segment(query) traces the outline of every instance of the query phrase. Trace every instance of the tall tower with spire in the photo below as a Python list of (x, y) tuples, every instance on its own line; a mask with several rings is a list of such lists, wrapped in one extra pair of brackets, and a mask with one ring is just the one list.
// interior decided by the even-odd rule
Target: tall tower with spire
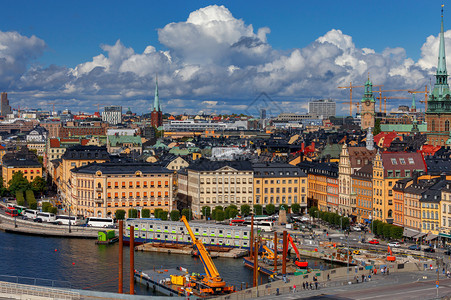
[(156, 76), (155, 88), (155, 92), (153, 108), (151, 112), (151, 124), (152, 126), (157, 128), (163, 125), (162, 111), (160, 105), (159, 99), (158, 84), (158, 79)]
[(365, 91), (363, 97), (361, 101), (361, 130), (365, 130), (369, 128), (374, 128), (375, 124), (375, 101), (372, 90), (372, 83), (369, 78), (365, 84)]
[(436, 146), (445, 146), (450, 134), (451, 110), (451, 98), (450, 91), (447, 79), (448, 79), (445, 48), (443, 13), (443, 6), (442, 4), (441, 17), (441, 28), (439, 38), (439, 44), (438, 63), (435, 77), (437, 78), (433, 89), (428, 98), (427, 110), (425, 114), (427, 125), (427, 143)]

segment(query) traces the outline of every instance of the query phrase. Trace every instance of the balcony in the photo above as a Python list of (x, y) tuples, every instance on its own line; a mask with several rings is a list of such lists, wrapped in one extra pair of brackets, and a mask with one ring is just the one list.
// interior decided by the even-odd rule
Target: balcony
[(103, 203), (103, 199), (101, 197), (100, 199), (98, 198), (93, 200), (95, 201), (93, 202), (98, 203)]
[(103, 192), (103, 188), (96, 188), (95, 191), (99, 193)]

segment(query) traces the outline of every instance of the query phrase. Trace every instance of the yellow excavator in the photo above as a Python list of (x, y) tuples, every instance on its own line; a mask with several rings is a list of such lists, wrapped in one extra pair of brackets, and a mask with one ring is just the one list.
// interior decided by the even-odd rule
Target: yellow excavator
[(202, 242), (202, 241), (196, 238), (185, 216), (182, 216), (181, 220), (186, 227), (192, 240), (194, 248), (198, 251), (199, 255), (204, 267), (206, 275), (204, 276), (197, 276), (195, 275), (191, 276), (191, 287), (198, 289), (201, 294), (212, 294), (216, 295), (221, 294), (226, 294), (234, 292), (233, 286), (226, 286), (226, 282), (222, 279), (208, 252)]
[[(265, 252), (263, 252), (263, 258), (269, 259), (270, 260), (274, 260), (275, 256), (273, 251), (268, 247), (265, 245), (263, 245), (263, 250), (264, 248)], [(277, 259), (281, 261), (282, 259), (283, 258), (279, 255), (277, 255)]]

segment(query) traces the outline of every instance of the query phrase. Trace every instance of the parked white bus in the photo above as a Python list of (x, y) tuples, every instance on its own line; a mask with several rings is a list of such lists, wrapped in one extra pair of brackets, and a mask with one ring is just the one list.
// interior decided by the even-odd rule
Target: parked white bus
[(37, 218), (41, 219), (44, 222), (54, 222), (55, 220), (55, 215), (53, 213), (43, 212), (39, 212), (38, 211), (36, 219)]
[[(265, 232), (269, 232), (274, 231), (274, 226), (272, 222), (268, 221), (254, 221), (254, 229), (258, 229), (263, 231)], [(242, 224), (248, 227), (251, 227), (251, 221), (246, 221)]]
[(76, 216), (70, 216), (70, 217), (67, 215), (57, 215), (55, 219), (55, 221), (62, 225), (69, 225), (69, 221), (71, 225), (79, 225), (83, 223), (83, 221), (79, 218)]
[(28, 209), (25, 209), (24, 213), (23, 211), (23, 215), (29, 219), (36, 219), (38, 212), (37, 210)]
[(114, 220), (110, 218), (91, 217), (87, 218), (87, 225), (91, 227), (106, 227), (113, 226), (114, 224)]

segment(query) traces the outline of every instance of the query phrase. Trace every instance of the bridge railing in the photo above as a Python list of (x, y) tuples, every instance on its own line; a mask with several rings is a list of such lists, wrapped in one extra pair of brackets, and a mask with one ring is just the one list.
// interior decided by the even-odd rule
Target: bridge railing
[(27, 285), (0, 281), (0, 295), (5, 297), (9, 297), (15, 295), (27, 295), (37, 297), (53, 299), (65, 299), (72, 300), (81, 299), (80, 294), (76, 292), (66, 290), (36, 286)]

